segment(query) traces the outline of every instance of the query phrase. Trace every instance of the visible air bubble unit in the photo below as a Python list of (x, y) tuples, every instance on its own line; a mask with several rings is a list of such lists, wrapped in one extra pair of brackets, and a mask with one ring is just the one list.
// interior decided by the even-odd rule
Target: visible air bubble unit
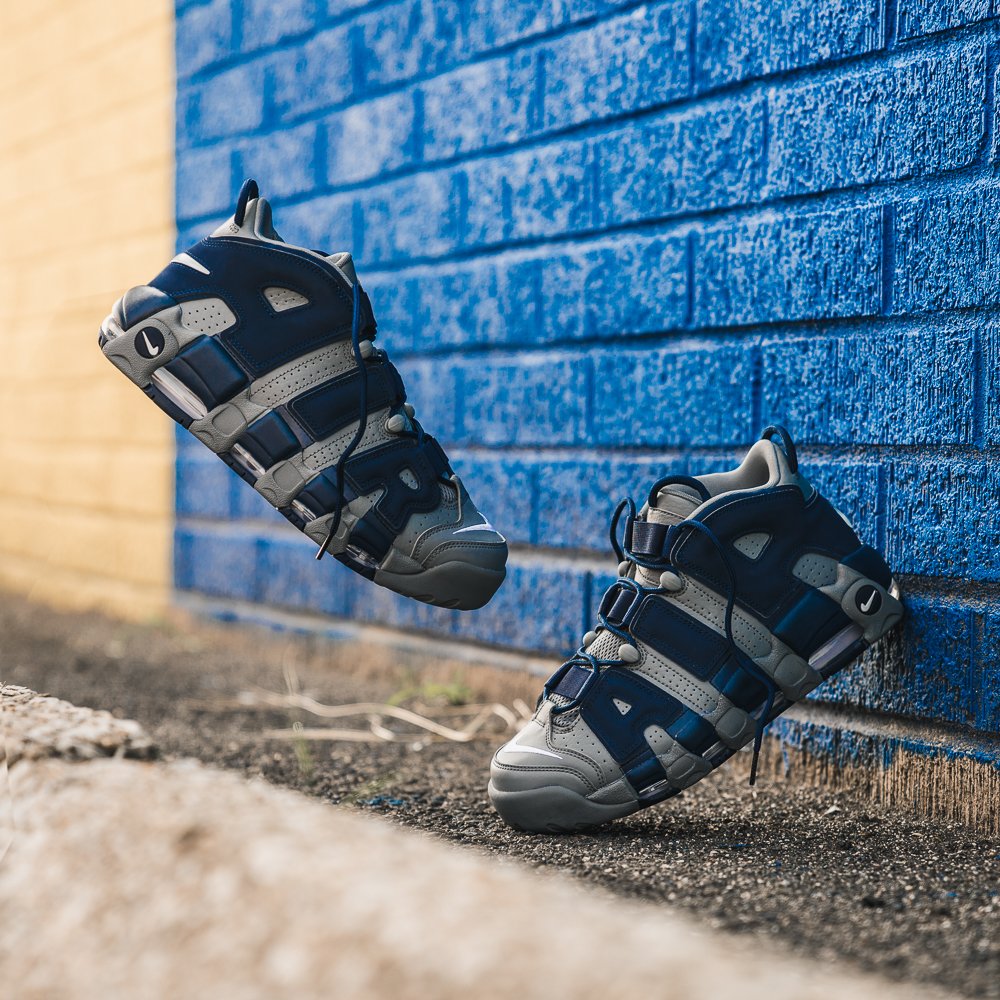
[(153, 372), (152, 379), (160, 390), (168, 399), (188, 416), (194, 419), (199, 419), (207, 416), (207, 410), (204, 404), (198, 396), (171, 373), (163, 369)]
[(237, 444), (232, 447), (231, 454), (253, 475), (255, 479), (259, 479), (266, 471), (253, 457), (246, 449)]
[(826, 670), (849, 648), (855, 644), (862, 638), (864, 631), (859, 625), (852, 623), (835, 635), (811, 656), (809, 660), (809, 666), (819, 673), (826, 676)]

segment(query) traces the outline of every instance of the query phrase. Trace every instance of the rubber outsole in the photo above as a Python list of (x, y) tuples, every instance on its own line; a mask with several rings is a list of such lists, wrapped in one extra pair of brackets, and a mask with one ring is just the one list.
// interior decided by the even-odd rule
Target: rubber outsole
[[(681, 794), (682, 788), (669, 788), (655, 798), (611, 804), (594, 801), (595, 797), (607, 792), (611, 786), (605, 786), (588, 797), (563, 786), (553, 785), (521, 790), (498, 790), (491, 779), (488, 786), (489, 797), (495, 809), (507, 825), (522, 832), (535, 833), (568, 834), (581, 832), (627, 816)], [(857, 660), (865, 651), (884, 639), (901, 622), (901, 615), (887, 622), (882, 632), (870, 643), (858, 637), (858, 630), (850, 627), (841, 633), (843, 647), (834, 652), (819, 671), (825, 681)], [(712, 758), (712, 770), (702, 776), (707, 777), (738, 752), (741, 748), (725, 748)], [(797, 702), (780, 697), (767, 720), (772, 721)], [(894, 580), (887, 593), (898, 600), (900, 592)]]

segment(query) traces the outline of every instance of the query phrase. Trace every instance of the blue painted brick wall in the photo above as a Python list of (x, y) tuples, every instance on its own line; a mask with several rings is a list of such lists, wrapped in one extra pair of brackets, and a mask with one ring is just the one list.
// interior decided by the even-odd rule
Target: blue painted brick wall
[(399, 362), (423, 421), (445, 442), (459, 471), (513, 543), (510, 578), (489, 608), (471, 615), (427, 608), (372, 587), (329, 560), (317, 565), (306, 541), (184, 434), (178, 438), (176, 583), (183, 591), (300, 609), (463, 639), (557, 653), (575, 645), (611, 568), (605, 524), (614, 500), (667, 472), (726, 468), (771, 418), (791, 426), (813, 478), (890, 558), (909, 596), (907, 629), (821, 695), (849, 707), (1000, 732), (995, 606), (1000, 587), (1000, 280), (999, 101), (1000, 26), (988, 0), (871, 0), (816, 3), (811, 0), (481, 0), (179, 0), (177, 7), (177, 222), (182, 247), (226, 217), (243, 176), (257, 176), (288, 239), (320, 247), (353, 250), (380, 319), (383, 342)]

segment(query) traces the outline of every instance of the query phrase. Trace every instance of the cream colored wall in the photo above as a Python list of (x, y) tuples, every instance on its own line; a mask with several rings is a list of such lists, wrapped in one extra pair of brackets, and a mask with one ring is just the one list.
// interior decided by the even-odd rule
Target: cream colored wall
[(0, 502), (0, 585), (62, 606), (100, 606), (114, 613), (140, 618), (164, 607), (169, 597), (172, 515), (173, 424), (103, 358), (96, 344), (99, 324), (121, 292), (152, 277), (173, 254), (173, 4), (165, 0), (11, 0), (0, 4)]

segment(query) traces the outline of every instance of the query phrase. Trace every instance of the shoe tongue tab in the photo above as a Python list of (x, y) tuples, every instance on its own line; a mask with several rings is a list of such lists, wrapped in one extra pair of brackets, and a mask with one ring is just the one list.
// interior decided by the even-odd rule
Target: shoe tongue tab
[(680, 484), (668, 484), (660, 489), (653, 503), (647, 508), (646, 519), (652, 523), (671, 525), (679, 523), (691, 515), (704, 501), (694, 488)]
[(247, 239), (256, 239), (275, 240), (280, 243), (285, 242), (277, 233), (271, 221), (271, 203), (265, 198), (250, 198), (243, 212), (243, 226), (236, 221), (236, 216), (232, 215), (213, 232), (212, 236), (241, 236)]
[[(690, 516), (704, 501), (694, 488), (680, 484), (667, 484), (659, 490), (653, 504), (649, 505), (645, 511), (645, 520), (652, 523), (670, 526), (680, 523)], [(658, 586), (661, 569), (649, 569), (636, 565), (636, 580), (645, 586), (653, 587)]]

